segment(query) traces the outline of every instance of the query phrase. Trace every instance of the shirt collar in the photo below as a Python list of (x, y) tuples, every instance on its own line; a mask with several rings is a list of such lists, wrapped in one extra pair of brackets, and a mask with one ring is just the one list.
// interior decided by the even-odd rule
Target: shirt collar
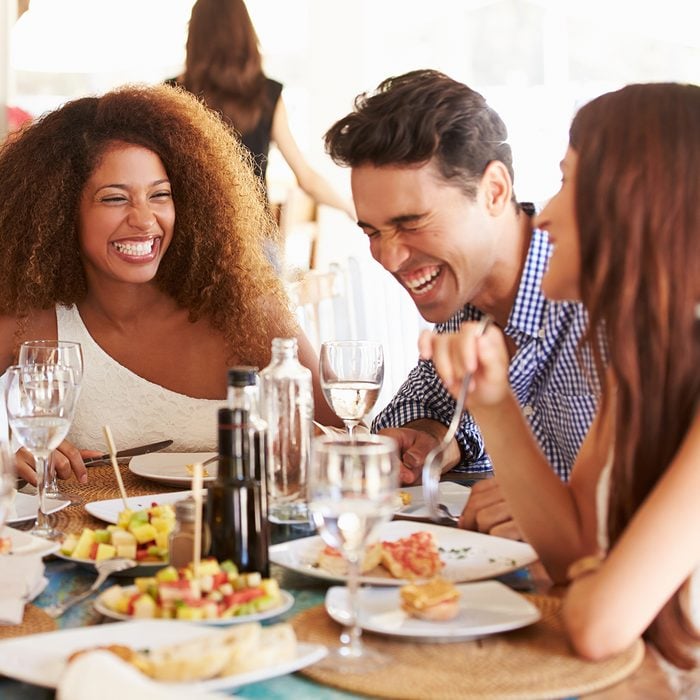
[(533, 337), (538, 337), (542, 324), (543, 314), (546, 301), (541, 288), (542, 279), (545, 272), (551, 251), (551, 247), (546, 232), (534, 228), (531, 236), (530, 245), (521, 277), (519, 288), (504, 331), (510, 335), (514, 332), (520, 332)]

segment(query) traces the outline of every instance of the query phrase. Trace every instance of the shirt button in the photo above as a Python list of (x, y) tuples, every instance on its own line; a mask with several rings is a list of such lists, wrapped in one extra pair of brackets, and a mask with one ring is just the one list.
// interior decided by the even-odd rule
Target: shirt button
[(539, 329), (537, 334), (539, 337), (540, 338), (544, 338), (545, 336), (545, 331), (542, 327), (541, 329)]
[(528, 417), (532, 415), (534, 413), (534, 409), (531, 405), (527, 405), (523, 407), (523, 414)]

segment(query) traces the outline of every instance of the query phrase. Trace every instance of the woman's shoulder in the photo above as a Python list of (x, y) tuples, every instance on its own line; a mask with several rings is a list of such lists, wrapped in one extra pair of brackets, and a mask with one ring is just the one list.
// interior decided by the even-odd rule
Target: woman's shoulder
[(276, 103), (280, 96), (283, 88), (283, 84), (271, 78), (266, 77), (266, 85), (267, 93), (268, 97), (273, 105)]

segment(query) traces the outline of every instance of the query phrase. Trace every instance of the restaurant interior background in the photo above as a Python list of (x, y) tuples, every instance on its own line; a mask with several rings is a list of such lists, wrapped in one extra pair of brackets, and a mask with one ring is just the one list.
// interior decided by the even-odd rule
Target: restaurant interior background
[[(349, 173), (333, 165), (323, 151), (322, 136), (328, 127), (351, 109), (354, 96), (377, 85), (385, 77), (421, 67), (436, 68), (482, 92), (508, 125), (515, 161), (518, 198), (541, 203), (559, 187), (558, 163), (564, 152), (570, 118), (578, 106), (596, 95), (634, 81), (700, 81), (700, 3), (684, 0), (644, 3), (633, 0), (284, 0), (246, 0), (260, 39), (267, 74), (282, 82), (293, 134), (312, 165), (349, 197)], [(102, 92), (124, 82), (157, 82), (181, 72), (191, 0), (0, 0), (0, 101), (36, 116), (76, 96)], [(416, 360), (416, 338), (423, 325), (410, 299), (389, 274), (370, 258), (365, 238), (345, 215), (325, 207), (306, 206), (282, 157), (272, 149), (268, 174), (271, 201), (281, 203), (289, 266), (304, 269), (312, 262), (320, 271), (338, 263), (344, 283), (344, 295), (322, 310), (322, 335), (342, 336), (352, 332), (338, 320), (349, 313), (356, 322), (352, 334), (383, 341), (387, 358), (385, 385), (376, 408), (385, 405)], [(0, 139), (7, 128), (3, 109)], [(326, 319), (336, 310), (335, 328)]]

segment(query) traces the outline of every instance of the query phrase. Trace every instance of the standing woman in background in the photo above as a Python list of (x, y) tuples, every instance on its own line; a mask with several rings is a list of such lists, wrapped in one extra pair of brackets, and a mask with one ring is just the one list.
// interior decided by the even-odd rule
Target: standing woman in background
[(323, 177), (308, 164), (291, 133), (284, 103), (281, 96), (282, 84), (267, 77), (263, 71), (257, 35), (243, 0), (198, 0), (193, 7), (190, 20), (186, 54), (185, 73), (167, 83), (182, 86), (202, 99), (208, 106), (221, 114), (226, 122), (235, 128), (242, 142), (252, 154), (255, 162), (255, 170), (264, 187), (270, 142), (275, 143), (293, 172), (301, 189), (319, 204), (324, 204), (346, 212), (353, 220), (355, 216), (353, 205), (338, 194)]

